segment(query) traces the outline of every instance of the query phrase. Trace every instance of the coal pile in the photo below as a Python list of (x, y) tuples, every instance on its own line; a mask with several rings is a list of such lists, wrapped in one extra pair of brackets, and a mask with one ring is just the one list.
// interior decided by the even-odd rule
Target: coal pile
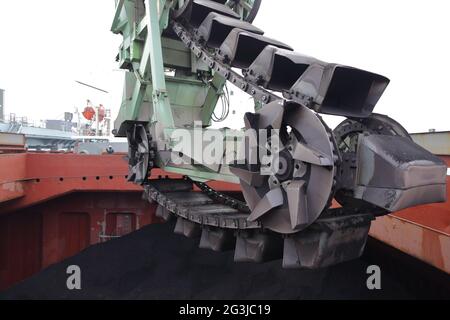
[[(368, 261), (361, 259), (318, 271), (302, 270), (285, 270), (281, 268), (281, 261), (275, 261), (263, 264), (236, 264), (233, 260), (233, 252), (216, 253), (198, 248), (198, 240), (188, 239), (173, 233), (174, 224), (149, 225), (128, 236), (89, 248), (78, 255), (54, 266), (0, 294), (0, 299), (235, 299), (407, 299), (417, 297), (396, 279), (396, 275), (383, 272), (382, 291), (369, 291), (366, 286)], [(69, 291), (66, 286), (67, 275), (66, 270), (69, 265), (79, 265), (82, 271), (82, 290)]]

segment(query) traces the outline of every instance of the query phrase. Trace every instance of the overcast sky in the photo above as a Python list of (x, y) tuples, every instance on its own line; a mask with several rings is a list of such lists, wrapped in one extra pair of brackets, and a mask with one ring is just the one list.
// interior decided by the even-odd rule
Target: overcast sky
[[(388, 114), (399, 121), (411, 132), (426, 131), (431, 128), (439, 130), (450, 130), (450, 105), (448, 101), (450, 66), (448, 60), (450, 56), (450, 2), (446, 0), (379, 0), (375, 1), (359, 0), (264, 0), (255, 24), (265, 30), (267, 36), (287, 42), (297, 51), (330, 62), (341, 63), (379, 73), (391, 79), (391, 84), (376, 108), (376, 112)], [(109, 32), (114, 12), (114, 0), (22, 0), (18, 1), (0, 1), (0, 28), (1, 36), (0, 59), (0, 88), (6, 89), (6, 112), (35, 119), (60, 118), (65, 111), (73, 112), (75, 107), (84, 108), (86, 99), (91, 99), (95, 103), (102, 103), (117, 112), (121, 100), (123, 73), (118, 70), (114, 60), (121, 38)], [(76, 80), (90, 83), (109, 91), (109, 95), (100, 94), (75, 84)], [(232, 107), (240, 118), (243, 110), (237, 101)], [(332, 127), (337, 120), (331, 120)]]

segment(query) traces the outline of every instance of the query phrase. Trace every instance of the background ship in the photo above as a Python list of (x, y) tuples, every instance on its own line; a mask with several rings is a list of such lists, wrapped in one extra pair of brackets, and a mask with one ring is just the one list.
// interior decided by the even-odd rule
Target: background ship
[[(76, 147), (79, 152), (89, 153), (89, 151), (98, 153), (100, 145), (95, 148), (86, 146), (89, 143), (100, 143), (102, 148), (106, 149), (109, 143), (113, 143), (117, 147), (117, 143), (122, 139), (114, 139), (111, 134), (111, 110), (106, 108), (102, 104), (94, 105), (88, 99), (85, 106), (80, 112), (80, 108), (75, 108), (75, 112), (64, 112), (60, 119), (48, 119), (36, 121), (32, 120), (25, 116), (20, 116), (14, 113), (5, 114), (5, 90), (0, 89), (0, 132), (16, 134), (23, 134), (25, 137), (25, 146), (27, 150), (38, 151), (62, 151), (60, 152), (73, 151)], [(102, 90), (80, 82), (78, 83), (95, 89), (92, 90)], [(119, 148), (123, 150), (124, 146), (119, 144)]]

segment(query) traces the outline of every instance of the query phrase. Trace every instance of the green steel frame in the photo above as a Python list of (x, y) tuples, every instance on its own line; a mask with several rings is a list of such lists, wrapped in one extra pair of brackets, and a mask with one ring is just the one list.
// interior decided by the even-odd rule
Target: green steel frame
[[(185, 0), (145, 0), (145, 7), (140, 0), (116, 0), (116, 11), (111, 31), (124, 37), (117, 57), (120, 67), (126, 71), (123, 98), (119, 115), (115, 123), (116, 136), (125, 137), (128, 129), (136, 123), (148, 125), (149, 130), (157, 142), (159, 150), (171, 150), (174, 144), (170, 134), (177, 128), (189, 128), (193, 130), (196, 122), (202, 122), (203, 127), (210, 127), (213, 113), (219, 100), (226, 82), (219, 74), (214, 74), (202, 61), (198, 59), (179, 41), (164, 35), (168, 26), (170, 10), (175, 6), (182, 6)], [(238, 182), (237, 178), (230, 173), (226, 164), (213, 168), (202, 165), (183, 167), (169, 165), (160, 160), (158, 165), (167, 171), (184, 174), (200, 181), (215, 180)], [(226, 136), (239, 136), (239, 133), (224, 129)], [(203, 76), (210, 81), (202, 81)]]

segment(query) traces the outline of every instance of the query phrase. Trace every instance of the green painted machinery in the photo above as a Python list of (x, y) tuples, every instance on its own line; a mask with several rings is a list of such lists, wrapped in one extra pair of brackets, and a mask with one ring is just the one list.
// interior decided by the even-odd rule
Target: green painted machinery
[[(116, 11), (111, 31), (124, 37), (116, 60), (125, 72), (125, 83), (120, 113), (115, 123), (115, 136), (128, 137), (130, 181), (144, 186), (146, 199), (159, 204), (157, 215), (165, 219), (177, 219), (175, 232), (200, 239), (200, 247), (215, 250), (235, 249), (235, 260), (260, 262), (282, 258), (285, 268), (319, 268), (357, 258), (362, 254), (372, 220), (379, 216), (416, 205), (446, 200), (446, 164), (414, 143), (401, 125), (386, 116), (373, 113), (375, 107), (389, 83), (389, 79), (377, 74), (343, 65), (325, 62), (296, 52), (288, 45), (266, 36), (263, 30), (252, 24), (261, 6), (261, 0), (116, 0)], [(212, 130), (213, 115), (219, 101), (230, 102), (226, 87), (228, 83), (254, 99), (255, 111), (244, 116), (245, 130), (237, 131), (228, 129)], [(242, 193), (232, 195), (218, 192), (207, 184), (211, 181), (224, 181), (240, 184)], [(149, 179), (151, 170), (156, 167), (181, 175), (182, 179)], [(319, 114), (339, 115), (348, 118), (332, 132)], [(286, 32), (298, 37), (298, 31), (287, 26)], [(341, 206), (332, 207), (334, 198)]]

